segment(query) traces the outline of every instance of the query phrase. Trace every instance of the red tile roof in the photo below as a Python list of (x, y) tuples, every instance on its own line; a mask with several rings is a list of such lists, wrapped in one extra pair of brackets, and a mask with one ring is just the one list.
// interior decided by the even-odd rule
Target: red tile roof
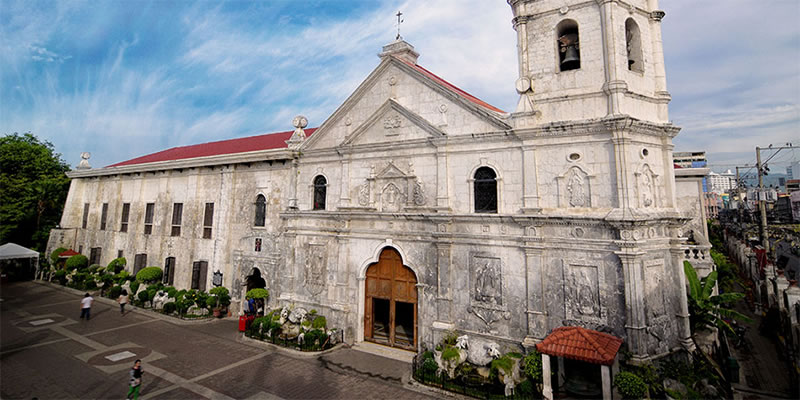
[(59, 258), (70, 257), (76, 255), (80, 255), (80, 253), (73, 251), (75, 250), (69, 249), (59, 254)]
[[(106, 168), (147, 163), (178, 160), (219, 155), (240, 153), (263, 150), (276, 149), (288, 147), (285, 142), (291, 137), (293, 131), (281, 132), (261, 135), (213, 142), (172, 148), (107, 166)], [(305, 133), (308, 137), (313, 134), (316, 128), (303, 129)]]
[(579, 327), (558, 327), (540, 343), (536, 345), (538, 351), (545, 354), (597, 364), (609, 365), (613, 363), (616, 355), (623, 341), (615, 336)]
[(469, 101), (483, 107), (496, 112), (504, 113), (504, 111), (485, 102), (439, 77), (426, 69), (418, 65), (403, 59), (397, 58), (397, 59), (414, 68), (420, 72), (455, 92)]

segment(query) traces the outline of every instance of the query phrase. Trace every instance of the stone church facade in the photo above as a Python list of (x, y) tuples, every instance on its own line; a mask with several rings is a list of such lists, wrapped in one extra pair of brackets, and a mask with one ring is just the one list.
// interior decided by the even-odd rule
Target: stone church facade
[(624, 339), (635, 358), (646, 359), (663, 355), (687, 343), (689, 332), (683, 270), (686, 222), (699, 211), (678, 207), (671, 140), (680, 130), (668, 121), (666, 81), (660, 34), (663, 15), (655, 0), (605, 0), (589, 1), (509, 0), (518, 37), (519, 73), (515, 83), (519, 101), (516, 111), (506, 113), (457, 88), (417, 64), (415, 48), (401, 39), (384, 47), (379, 65), (331, 116), (316, 129), (307, 129), (305, 117), (294, 118), (294, 131), (172, 149), (106, 167), (78, 169), (67, 174), (73, 179), (60, 227), (51, 233), (49, 249), (61, 246), (80, 250), (102, 265), (121, 254), (128, 259), (128, 270), (154, 265), (168, 269), (164, 279), (179, 288), (211, 288), (213, 273), (222, 273), (222, 285), (231, 289), (235, 301), (241, 301), (249, 277), (258, 270), (271, 294), (268, 307), (291, 305), (317, 310), (328, 317), (329, 325), (344, 328), (347, 342), (368, 340), (411, 350), (433, 347), (449, 329), (515, 346), (536, 344), (557, 326), (574, 325), (607, 332)]

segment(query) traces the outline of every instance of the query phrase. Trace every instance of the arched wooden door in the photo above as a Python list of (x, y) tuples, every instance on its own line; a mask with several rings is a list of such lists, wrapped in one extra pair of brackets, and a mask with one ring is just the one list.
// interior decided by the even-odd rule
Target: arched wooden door
[(369, 267), (366, 274), (365, 307), (365, 340), (400, 348), (416, 350), (417, 336), (417, 298), (416, 277), (413, 271), (403, 265), (401, 256), (396, 250), (388, 248), (382, 251), (378, 262)]

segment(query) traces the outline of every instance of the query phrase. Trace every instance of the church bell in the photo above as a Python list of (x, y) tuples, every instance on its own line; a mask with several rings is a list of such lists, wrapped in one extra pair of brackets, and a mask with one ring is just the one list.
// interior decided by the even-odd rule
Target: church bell
[(563, 67), (569, 66), (580, 61), (579, 53), (575, 45), (571, 45), (564, 48), (565, 52), (565, 56), (560, 65)]
[(562, 71), (580, 68), (580, 55), (578, 49), (578, 38), (577, 34), (571, 33), (559, 37), (558, 41), (560, 45), (560, 50), (564, 55), (560, 65)]

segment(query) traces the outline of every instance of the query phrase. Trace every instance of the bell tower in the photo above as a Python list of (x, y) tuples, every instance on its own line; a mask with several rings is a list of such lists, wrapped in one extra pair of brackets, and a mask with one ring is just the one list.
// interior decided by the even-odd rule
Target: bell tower
[(522, 124), (544, 124), (562, 121), (574, 121), (623, 116), (659, 124), (668, 123), (667, 105), (672, 97), (667, 93), (660, 24), (665, 12), (658, 10), (658, 0), (507, 0), (513, 11), (513, 25), (517, 32), (519, 73), (516, 88), (521, 97), (515, 113), (534, 117), (521, 120)]

